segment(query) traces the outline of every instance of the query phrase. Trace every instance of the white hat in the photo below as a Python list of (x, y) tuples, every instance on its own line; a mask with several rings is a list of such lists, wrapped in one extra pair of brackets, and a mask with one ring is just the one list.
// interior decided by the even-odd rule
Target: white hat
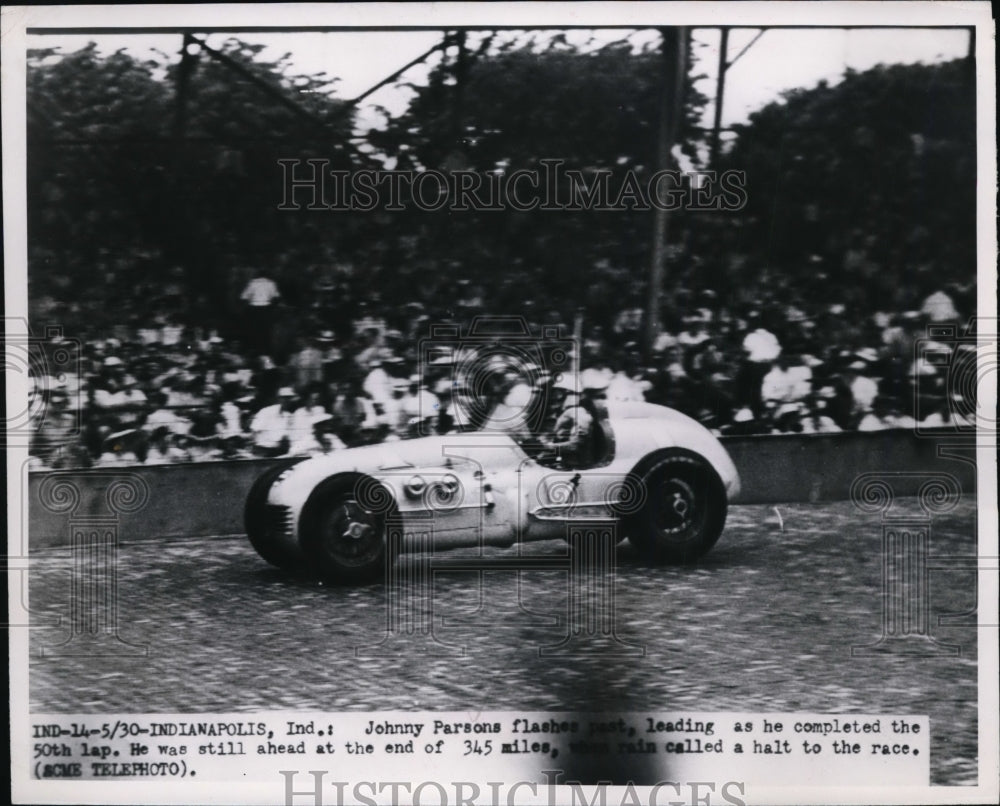
[(104, 360), (104, 367), (121, 366), (123, 363), (120, 358), (115, 356), (111, 356)]
[(278, 392), (278, 397), (297, 397), (296, 392), (290, 387), (281, 387)]
[(734, 422), (740, 423), (752, 421), (754, 418), (751, 408), (745, 407), (737, 411), (734, 417)]

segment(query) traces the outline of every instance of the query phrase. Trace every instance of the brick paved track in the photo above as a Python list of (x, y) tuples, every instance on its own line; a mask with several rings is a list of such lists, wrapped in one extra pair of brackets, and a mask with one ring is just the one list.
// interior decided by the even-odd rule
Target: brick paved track
[[(32, 711), (94, 713), (233, 711), (277, 709), (350, 710), (667, 710), (930, 714), (932, 735), (932, 783), (973, 783), (976, 776), (976, 629), (937, 625), (939, 615), (973, 610), (976, 588), (971, 571), (931, 571), (931, 631), (938, 640), (963, 647), (959, 657), (903, 658), (851, 658), (850, 646), (873, 643), (881, 633), (881, 532), (877, 516), (861, 515), (848, 503), (784, 506), (774, 507), (735, 507), (719, 546), (696, 567), (647, 568), (626, 545), (619, 550), (616, 630), (622, 641), (646, 647), (642, 658), (589, 655), (568, 660), (539, 657), (538, 647), (557, 644), (565, 634), (566, 577), (563, 571), (491, 572), (452, 572), (437, 574), (432, 610), (425, 601), (420, 612), (434, 620), (437, 643), (410, 640), (370, 649), (385, 637), (387, 596), (382, 585), (353, 588), (332, 587), (270, 569), (242, 539), (166, 541), (126, 536), (119, 555), (119, 621), (123, 640), (148, 647), (148, 657), (40, 658), (37, 651), (66, 637), (64, 629), (43, 627), (32, 631), (31, 699)], [(31, 609), (38, 624), (68, 614), (72, 563), (68, 550), (35, 553), (30, 580)], [(975, 505), (968, 500), (933, 523), (932, 556), (974, 555)], [(566, 550), (560, 542), (523, 548), (530, 556), (553, 556)], [(517, 549), (489, 550), (494, 556), (513, 556)]]

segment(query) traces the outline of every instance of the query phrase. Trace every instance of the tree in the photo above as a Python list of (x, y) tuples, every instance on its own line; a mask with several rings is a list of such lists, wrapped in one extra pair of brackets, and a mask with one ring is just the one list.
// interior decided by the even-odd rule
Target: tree
[[(643, 186), (655, 169), (662, 75), (657, 43), (636, 49), (627, 41), (595, 46), (574, 47), (562, 35), (514, 37), (501, 44), (487, 37), (470, 44), (466, 58), (454, 55), (434, 67), (425, 86), (410, 86), (416, 95), (408, 110), (382, 130), (368, 134), (373, 145), (394, 160), (397, 170), (447, 169), (455, 163), (482, 174), (526, 170), (543, 171), (542, 160), (559, 160), (561, 169), (582, 172), (585, 181), (593, 182), (600, 170), (609, 172), (612, 197), (630, 175)], [(400, 228), (422, 230), (421, 253), (458, 266), (463, 273), (485, 283), (525, 271), (532, 281), (519, 296), (560, 302), (568, 310), (585, 301), (585, 288), (593, 282), (617, 283), (618, 302), (631, 291), (639, 295), (646, 273), (652, 227), (651, 210), (597, 211), (516, 211), (508, 206), (505, 210), (455, 213), (413, 210), (394, 216)], [(680, 128), (681, 142), (692, 151), (695, 125), (705, 100), (688, 81), (684, 121)], [(609, 315), (612, 299), (605, 294), (595, 302)], [(566, 183), (556, 189), (565, 199), (571, 188)]]
[(94, 44), (64, 56), (50, 49), (31, 51), (28, 56), (28, 193), (29, 235), (33, 254), (47, 256), (30, 267), (33, 280), (44, 285), (48, 263), (71, 270), (82, 287), (102, 282), (99, 272), (113, 256), (148, 255), (149, 260), (126, 260), (128, 276), (118, 279), (133, 288), (173, 264), (184, 268), (192, 294), (218, 307), (230, 293), (228, 272), (239, 262), (265, 266), (288, 254), (291, 245), (315, 249), (319, 229), (307, 218), (278, 211), (283, 189), (279, 158), (329, 158), (333, 167), (355, 167), (365, 159), (350, 146), (353, 111), (331, 97), (331, 80), (323, 75), (295, 74), (287, 55), (275, 61), (262, 60), (260, 47), (229, 38), (215, 57), (204, 49), (169, 65), (166, 58), (140, 61), (123, 51), (102, 57)]
[(743, 213), (743, 245), (757, 264), (777, 267), (786, 272), (820, 271), (841, 277), (845, 285), (863, 283), (866, 293), (911, 306), (922, 296), (950, 282), (967, 283), (975, 279), (975, 206), (976, 174), (975, 85), (967, 59), (940, 64), (879, 66), (861, 73), (849, 71), (839, 85), (794, 90), (752, 115), (726, 156), (725, 167), (746, 171), (748, 203)]

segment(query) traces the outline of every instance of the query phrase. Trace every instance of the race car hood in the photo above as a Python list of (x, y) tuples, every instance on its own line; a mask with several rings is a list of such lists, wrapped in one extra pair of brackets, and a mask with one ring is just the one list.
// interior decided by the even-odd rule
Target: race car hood
[(313, 488), (323, 480), (336, 474), (353, 472), (379, 476), (412, 469), (446, 468), (449, 458), (476, 458), (482, 451), (488, 451), (492, 460), (515, 465), (524, 459), (523, 454), (510, 437), (502, 434), (476, 432), (452, 435), (442, 435), (357, 447), (310, 458), (291, 467), (276, 480), (269, 491), (268, 502), (294, 507), (301, 506)]

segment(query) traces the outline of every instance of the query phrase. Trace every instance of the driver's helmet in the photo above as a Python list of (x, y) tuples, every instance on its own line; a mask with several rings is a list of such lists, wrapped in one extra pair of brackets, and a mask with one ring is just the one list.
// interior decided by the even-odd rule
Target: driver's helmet
[(578, 391), (580, 387), (580, 382), (576, 375), (569, 373), (561, 373), (556, 377), (552, 383), (552, 388), (558, 390), (562, 390), (570, 393), (574, 393)]
[(609, 385), (609, 380), (605, 374), (595, 369), (588, 369), (581, 372), (580, 385), (583, 391), (597, 392), (606, 390)]

